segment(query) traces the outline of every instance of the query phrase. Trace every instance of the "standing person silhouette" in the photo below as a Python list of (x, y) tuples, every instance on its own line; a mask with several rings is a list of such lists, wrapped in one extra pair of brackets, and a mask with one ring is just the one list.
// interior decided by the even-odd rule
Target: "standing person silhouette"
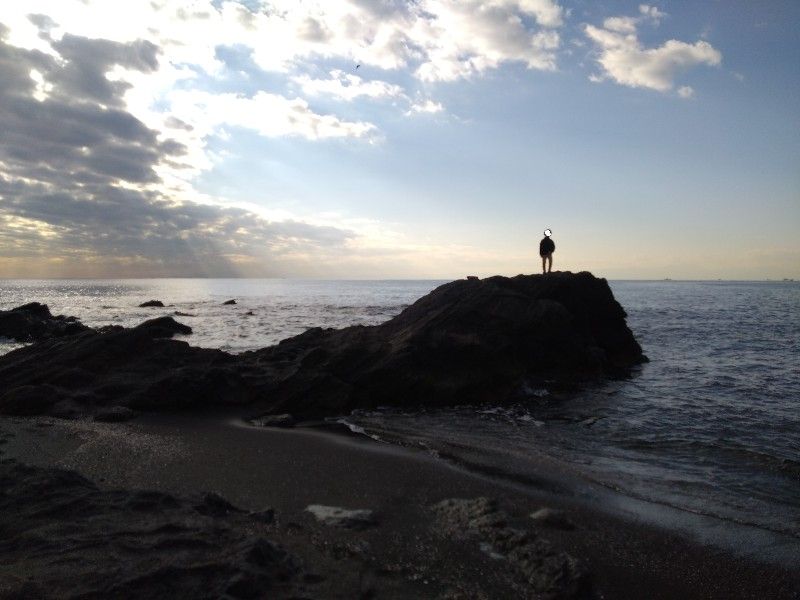
[[(551, 272), (552, 266), (552, 255), (555, 250), (555, 245), (551, 237), (553, 232), (549, 229), (545, 229), (544, 233), (545, 237), (541, 241), (539, 251), (542, 258), (542, 266), (543, 274)], [(547, 270), (545, 270), (545, 265), (547, 262)]]

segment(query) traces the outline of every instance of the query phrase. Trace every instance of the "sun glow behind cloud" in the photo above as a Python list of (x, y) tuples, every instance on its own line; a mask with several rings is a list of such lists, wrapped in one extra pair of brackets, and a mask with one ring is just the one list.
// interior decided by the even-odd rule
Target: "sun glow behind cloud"
[[(243, 128), (266, 138), (297, 137), (313, 141), (351, 138), (356, 143), (381, 143), (379, 127), (366, 119), (349, 119), (314, 109), (306, 98), (326, 96), (350, 103), (356, 98), (399, 101), (398, 112), (409, 118), (443, 111), (442, 104), (394, 83), (333, 69), (320, 78), (318, 62), (341, 60), (382, 70), (404, 70), (420, 81), (446, 81), (479, 75), (507, 61), (519, 61), (533, 69), (554, 69), (562, 9), (550, 0), (499, 0), (485, 3), (430, 0), (418, 3), (345, 1), (335, 2), (266, 1), (256, 9), (234, 2), (171, 0), (140, 2), (37, 0), (3, 6), (0, 14), (6, 46), (12, 59), (27, 66), (31, 81), (10, 91), (12, 97), (30, 97), (40, 103), (41, 118), (59, 126), (65, 113), (71, 114), (75, 133), (67, 142), (71, 159), (65, 163), (53, 145), (41, 144), (38, 157), (21, 157), (9, 148), (0, 157), (3, 176), (0, 189), (9, 222), (26, 224), (27, 242), (8, 251), (32, 258), (53, 252), (91, 264), (108, 258), (110, 267), (103, 275), (126, 264), (170, 264), (197, 274), (214, 264), (226, 274), (306, 272), (301, 262), (324, 266), (348, 260), (377, 267), (388, 253), (403, 261), (428, 252), (430, 247), (403, 241), (385, 226), (371, 227), (355, 218), (362, 230), (348, 229), (348, 221), (286, 215), (282, 221), (270, 220), (268, 207), (243, 208), (225, 198), (199, 193), (193, 181), (224, 158), (208, 149), (209, 139), (226, 136), (228, 128)], [(224, 47), (245, 48), (257, 68), (285, 76), (303, 96), (284, 91), (220, 92), (212, 85), (231, 74), (217, 52)], [(24, 128), (25, 118), (37, 118), (29, 105), (14, 114), (18, 147), (35, 146), (36, 127)], [(31, 236), (41, 236), (48, 231), (53, 242), (32, 253)], [(91, 223), (106, 231), (92, 236)], [(440, 246), (438, 255), (447, 256), (448, 248)], [(240, 265), (251, 265), (253, 272), (243, 272)]]

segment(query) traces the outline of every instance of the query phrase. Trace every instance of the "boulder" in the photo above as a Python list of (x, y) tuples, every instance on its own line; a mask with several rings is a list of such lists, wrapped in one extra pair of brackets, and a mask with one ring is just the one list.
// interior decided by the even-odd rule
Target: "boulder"
[(53, 316), (47, 305), (36, 302), (32, 302), (6, 311), (0, 311), (0, 337), (5, 337), (20, 342), (32, 342), (55, 337), (63, 337), (89, 330), (89, 328), (78, 321), (75, 317)]
[(237, 303), (235, 299), (231, 299), (221, 303), (224, 305), (236, 305)]
[(162, 301), (156, 300), (149, 300), (151, 301), (147, 301), (140, 304), (139, 307), (163, 307), (165, 306)]
[(182, 324), (176, 321), (171, 317), (165, 316), (146, 321), (137, 326), (135, 329), (146, 332), (155, 337), (171, 337), (175, 334), (180, 334), (187, 335), (192, 333), (191, 327)]

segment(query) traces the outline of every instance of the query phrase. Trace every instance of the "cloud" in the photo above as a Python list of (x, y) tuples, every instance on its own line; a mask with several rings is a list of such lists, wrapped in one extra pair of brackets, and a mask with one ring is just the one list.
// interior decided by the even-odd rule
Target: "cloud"
[(356, 75), (346, 73), (340, 70), (331, 70), (329, 79), (313, 79), (306, 74), (292, 77), (292, 81), (299, 85), (304, 93), (311, 96), (328, 95), (347, 101), (352, 101), (360, 97), (375, 99), (383, 99), (404, 96), (403, 88), (384, 81), (376, 80), (367, 81)]
[(407, 116), (420, 113), (434, 114), (443, 111), (444, 107), (442, 104), (429, 99), (428, 99), (414, 103), (406, 113)]
[(12, 6), (7, 10), (17, 36), (11, 43), (31, 48), (37, 45), (38, 34), (26, 17), (30, 13), (46, 13), (48, 30), (65, 31), (88, 38), (101, 38), (126, 43), (144, 36), (161, 48), (167, 62), (197, 65), (211, 73), (222, 67), (215, 50), (221, 46), (240, 46), (249, 48), (256, 63), (266, 71), (285, 72), (299, 63), (329, 58), (343, 59), (383, 69), (409, 69), (429, 80), (469, 76), (508, 61), (520, 61), (534, 69), (553, 69), (558, 41), (557, 29), (563, 25), (564, 9), (554, 0), (306, 0), (263, 0), (256, 2), (197, 0), (160, 0), (152, 2), (111, 3), (104, 0), (29, 0), (25, 6)]
[(174, 111), (193, 127), (227, 125), (237, 126), (251, 129), (266, 137), (299, 136), (311, 140), (351, 137), (365, 137), (378, 130), (373, 124), (366, 122), (353, 122), (341, 120), (335, 116), (315, 113), (303, 98), (291, 99), (275, 94), (260, 91), (251, 97), (234, 94), (216, 94), (192, 91), (177, 91), (168, 95)]
[[(534, 70), (555, 70), (565, 12), (556, 0), (181, 0), (112, 3), (105, 0), (29, 0), (3, 3), (0, 19), (0, 270), (12, 260), (24, 275), (32, 264), (54, 264), (54, 275), (84, 274), (80, 265), (93, 266), (85, 274), (105, 275), (278, 273), (283, 265), (334, 264), (363, 244), (364, 235), (342, 223), (324, 224), (317, 218), (273, 220), (231, 205), (223, 198), (208, 198), (195, 189), (196, 177), (224, 158), (225, 149), (210, 151), (211, 143), (242, 127), (268, 137), (290, 137), (315, 142), (334, 140), (368, 143), (381, 138), (373, 120), (377, 110), (393, 110), (408, 114), (431, 114), (444, 111), (442, 104), (430, 98), (431, 83), (476, 78), (512, 62)], [(236, 93), (235, 77), (251, 82), (244, 93)], [(370, 119), (359, 115), (367, 100)], [(233, 55), (244, 57), (243, 65), (233, 65)], [(347, 70), (361, 63), (358, 74)]]
[[(450, 81), (479, 75), (506, 62), (521, 62), (531, 69), (552, 70), (556, 69), (556, 52), (560, 45), (560, 36), (556, 30), (562, 23), (562, 9), (554, 2), (525, 0), (495, 0), (487, 3), (474, 0), (429, 0), (421, 3), (429, 18), (419, 18), (412, 30), (410, 41), (420, 49), (422, 59), (414, 74), (423, 81)], [(527, 24), (532, 17), (540, 27), (534, 28)]]
[[(639, 17), (612, 17), (605, 20), (601, 28), (589, 24), (584, 27), (585, 34), (595, 45), (597, 51), (596, 60), (602, 69), (602, 73), (590, 75), (590, 80), (610, 79), (624, 86), (647, 88), (663, 92), (672, 91), (677, 74), (699, 65), (718, 66), (721, 62), (722, 54), (706, 41), (698, 41), (692, 44), (676, 40), (669, 40), (654, 48), (644, 48), (638, 38), (637, 27), (643, 20), (656, 23), (667, 15), (654, 7), (641, 4)], [(679, 95), (685, 98), (692, 95), (693, 90), (686, 85), (678, 90)]]
[[(139, 42), (107, 43), (73, 36), (58, 46), (58, 58), (42, 52), (14, 47), (1, 39), (7, 30), (0, 31), (0, 132), (0, 267), (13, 261), (22, 274), (34, 275), (42, 264), (55, 265), (53, 275), (88, 274), (115, 276), (151, 274), (237, 275), (242, 263), (257, 261), (261, 273), (275, 272), (283, 260), (297, 260), (297, 256), (337, 252), (356, 235), (345, 229), (293, 221), (272, 222), (244, 209), (189, 202), (166, 192), (159, 170), (165, 162), (182, 160), (187, 147), (149, 127), (123, 108), (127, 82), (120, 80), (109, 86), (103, 74), (117, 65), (147, 73), (157, 68), (157, 49)], [(252, 99), (236, 99), (234, 108), (267, 112), (278, 120), (296, 118), (309, 136), (334, 135), (341, 122), (313, 114), (302, 101), (257, 96)], [(169, 124), (178, 131), (187, 131), (191, 126), (175, 119)], [(38, 93), (44, 82), (50, 87), (45, 97)], [(277, 127), (267, 119), (259, 127)], [(212, 108), (218, 112), (230, 107), (224, 104)]]
[(677, 92), (680, 97), (687, 99), (693, 97), (694, 93), (694, 89), (689, 86), (682, 86), (678, 88)]

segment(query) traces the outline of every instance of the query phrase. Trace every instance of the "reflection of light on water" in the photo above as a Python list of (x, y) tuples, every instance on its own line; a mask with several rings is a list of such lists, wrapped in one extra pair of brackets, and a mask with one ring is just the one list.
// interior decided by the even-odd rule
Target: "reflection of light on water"
[[(89, 326), (120, 325), (130, 327), (157, 316), (171, 316), (193, 328), (193, 334), (185, 339), (193, 345), (240, 352), (269, 346), (313, 327), (338, 328), (354, 325), (374, 325), (389, 319), (442, 282), (426, 281), (333, 281), (166, 279), (162, 280), (26, 281), (0, 282), (0, 309), (9, 309), (33, 300), (47, 304), (53, 314), (75, 315)], [(137, 304), (150, 299), (160, 299), (167, 305), (163, 308), (139, 308)], [(237, 306), (223, 306), (221, 302), (237, 297)], [(0, 345), (0, 352), (10, 351), (11, 347)], [(194, 316), (175, 315), (175, 312), (188, 313)]]

